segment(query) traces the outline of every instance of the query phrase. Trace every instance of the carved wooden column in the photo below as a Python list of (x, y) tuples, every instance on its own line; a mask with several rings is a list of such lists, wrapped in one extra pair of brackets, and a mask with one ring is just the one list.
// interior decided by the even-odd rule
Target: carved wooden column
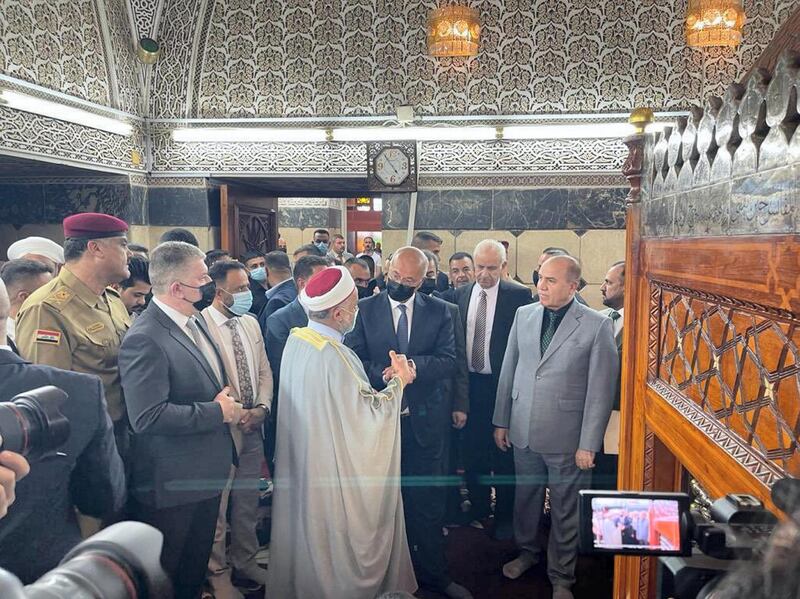
[[(626, 225), (625, 315), (635, 315), (642, 311), (637, 309), (637, 305), (646, 305), (649, 301), (647, 285), (641, 274), (641, 203), (648, 200), (653, 184), (654, 174), (659, 168), (652, 162), (653, 151), (647, 152), (647, 145), (653, 143), (653, 138), (645, 133), (646, 126), (653, 121), (653, 112), (648, 109), (636, 109), (629, 119), (638, 131), (623, 140), (630, 151), (622, 169), (631, 187), (627, 198)], [(623, 359), (622, 363), (620, 443), (618, 489), (642, 489), (644, 485), (643, 477), (645, 468), (641, 458), (645, 455), (645, 423), (640, 401), (636, 399), (635, 389), (645, 382), (636, 380), (637, 374), (644, 369), (635, 367), (637, 362), (647, 357), (636, 351), (634, 347), (646, 347), (648, 323), (637, 322), (632, 318), (626, 318), (623, 334)], [(642, 559), (626, 557), (615, 559), (614, 596), (619, 599), (640, 599), (639, 587), (640, 581), (647, 589), (649, 568), (642, 568)], [(646, 160), (648, 153), (651, 158)]]

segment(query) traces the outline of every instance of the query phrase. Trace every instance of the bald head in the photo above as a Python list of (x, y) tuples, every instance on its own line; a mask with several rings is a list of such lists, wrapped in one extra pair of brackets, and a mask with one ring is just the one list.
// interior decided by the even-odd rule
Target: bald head
[(552, 257), (545, 261), (542, 265), (539, 272), (539, 280), (537, 284), (537, 290), (541, 304), (546, 308), (556, 310), (571, 302), (578, 288), (581, 276), (581, 265), (574, 257), (561, 255)]
[(428, 268), (428, 259), (420, 249), (410, 246), (406, 246), (399, 249), (393, 254), (389, 267), (389, 278), (398, 283), (402, 283), (408, 286), (416, 288), (422, 283)]

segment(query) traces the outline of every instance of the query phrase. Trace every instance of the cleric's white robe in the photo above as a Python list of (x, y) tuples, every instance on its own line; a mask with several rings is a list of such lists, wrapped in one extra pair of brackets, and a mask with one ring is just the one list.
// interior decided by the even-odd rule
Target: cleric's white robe
[(335, 339), (307, 327), (293, 330), (284, 349), (280, 377), (276, 450), (276, 479), (272, 507), (272, 524), (267, 596), (276, 599), (372, 599), (384, 592), (401, 590), (413, 593), (417, 588), (406, 537), (400, 486), (400, 408), (403, 383), (395, 377), (383, 392), (373, 390), (355, 353)]

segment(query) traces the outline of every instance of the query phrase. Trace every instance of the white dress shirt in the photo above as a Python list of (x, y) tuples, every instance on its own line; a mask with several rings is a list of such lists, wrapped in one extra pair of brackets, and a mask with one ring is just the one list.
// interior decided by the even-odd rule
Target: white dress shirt
[(15, 320), (10, 317), (7, 318), (6, 331), (7, 337), (10, 341), (15, 342)]
[(470, 372), (475, 372), (472, 367), (472, 355), (475, 332), (475, 324), (481, 291), (485, 291), (487, 296), (487, 302), (486, 323), (484, 341), (484, 368), (476, 373), (481, 374), (492, 374), (490, 359), (490, 343), (497, 302), (499, 286), (499, 279), (496, 285), (488, 289), (484, 289), (476, 282), (473, 286), (467, 313), (466, 348), (467, 361)]
[(337, 342), (341, 343), (344, 337), (341, 332), (326, 325), (313, 320), (309, 319), (308, 326), (311, 329), (324, 336), (332, 338)]
[(621, 315), (617, 320), (613, 321), (614, 333), (615, 338), (619, 336), (623, 328), (624, 320), (624, 307), (616, 311)]
[(194, 343), (194, 336), (188, 325), (190, 317), (183, 314), (161, 301), (154, 296), (151, 301), (157, 305)]
[[(414, 307), (415, 292), (409, 299), (402, 303), (402, 304), (406, 306), (406, 311), (408, 323), (409, 342), (411, 333)], [(390, 304), (395, 334), (396, 334), (401, 312), (401, 311), (398, 307), (401, 303), (396, 301), (389, 297)]]
[(257, 366), (255, 358), (255, 354), (251, 344), (239, 321), (239, 317), (230, 317), (218, 310), (212, 305), (208, 312), (215, 325), (218, 327), (223, 343), (222, 349), (226, 354), (231, 364), (236, 365), (236, 360), (233, 348), (233, 342), (231, 329), (227, 323), (231, 320), (235, 321), (243, 345), (251, 381), (251, 386), (255, 393), (258, 393)]

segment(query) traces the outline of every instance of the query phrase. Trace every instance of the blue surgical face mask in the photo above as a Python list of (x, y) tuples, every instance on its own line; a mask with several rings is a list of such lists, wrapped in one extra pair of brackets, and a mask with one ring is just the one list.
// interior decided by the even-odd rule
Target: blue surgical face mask
[(266, 281), (267, 275), (265, 267), (258, 267), (250, 272), (250, 277), (254, 280), (260, 283)]
[(315, 246), (322, 252), (327, 253), (328, 249), (328, 245), (324, 242), (320, 241), (315, 243)]
[(251, 290), (234, 293), (232, 293), (222, 290), (232, 296), (233, 300), (233, 304), (225, 307), (236, 316), (242, 316), (248, 312), (252, 306), (253, 302), (253, 296)]

